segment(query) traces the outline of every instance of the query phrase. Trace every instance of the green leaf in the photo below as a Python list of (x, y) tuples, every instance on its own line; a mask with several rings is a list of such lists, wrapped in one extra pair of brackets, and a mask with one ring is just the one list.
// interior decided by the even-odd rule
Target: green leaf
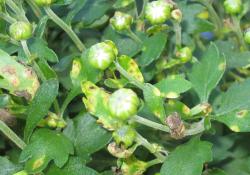
[(230, 86), (228, 90), (224, 93), (221, 94), (218, 98), (219, 101), (217, 101), (218, 105), (218, 106), (214, 106), (216, 115), (223, 115), (232, 112), (236, 110), (245, 110), (250, 109), (250, 95), (248, 95), (249, 93), (250, 83), (250, 79), (246, 79), (244, 82), (240, 83), (237, 82)]
[(48, 164), (51, 160), (54, 160), (54, 162), (57, 166), (61, 168), (68, 160), (69, 154), (73, 154), (74, 153), (74, 149), (73, 145), (63, 134), (47, 129), (40, 129), (35, 131), (31, 138), (30, 144), (28, 144), (22, 152), (20, 158), (20, 162), (26, 162), (25, 165), (25, 170), (30, 173), (36, 173), (40, 172), (44, 169), (45, 169)]
[(108, 0), (86, 0), (86, 2), (84, 2), (84, 6), (78, 12), (75, 16), (73, 21), (76, 22), (81, 22), (85, 25), (88, 25), (92, 23), (96, 20), (101, 18), (104, 14), (105, 15), (108, 10), (112, 8), (112, 2)]
[(158, 33), (144, 40), (142, 50), (142, 55), (138, 58), (138, 62), (140, 66), (147, 66), (155, 60), (157, 60), (160, 56), (164, 49), (167, 41), (167, 35), (164, 33)]
[(26, 67), (23, 65), (19, 63), (5, 52), (1, 50), (0, 51), (0, 88), (6, 89), (11, 92), (10, 93), (15, 95), (24, 97), (27, 99), (32, 99), (34, 95), (39, 86), (39, 82), (36, 75), (30, 67)]
[(47, 62), (47, 61), (43, 59), (39, 59), (39, 61), (37, 63), (40, 69), (43, 73), (43, 74), (47, 80), (55, 78), (57, 78), (57, 74), (56, 73), (50, 66)]
[(53, 80), (49, 80), (43, 83), (38, 90), (34, 98), (29, 106), (28, 111), (24, 133), (24, 137), (27, 142), (33, 131), (36, 126), (40, 121), (40, 120), (48, 114), (49, 109), (54, 101), (58, 93), (58, 91), (59, 85), (57, 80), (51, 79)]
[(76, 152), (78, 156), (83, 157), (90, 156), (91, 154), (96, 152), (101, 149), (107, 145), (111, 138), (111, 133), (108, 132), (96, 123), (96, 121), (93, 117), (88, 114), (83, 114), (83, 113), (78, 115), (76, 119), (74, 120), (75, 126), (75, 146)]
[(188, 81), (185, 79), (183, 75), (172, 75), (162, 80), (156, 84), (155, 85), (161, 92), (162, 95), (167, 98), (175, 98), (179, 97), (180, 94), (189, 90), (192, 86), (192, 84)]
[(249, 175), (250, 173), (250, 166), (249, 168), (250, 161), (250, 157), (247, 157), (243, 158), (235, 159), (231, 161), (223, 166), (223, 169), (226, 171), (227, 175)]
[(83, 163), (80, 158), (76, 157), (71, 157), (73, 158), (70, 158), (68, 163), (62, 168), (61, 169), (55, 166), (50, 167), (47, 173), (45, 174), (50, 175), (99, 175), (99, 173), (92, 169), (84, 165), (84, 161)]
[(5, 157), (1, 157), (0, 155), (0, 174), (3, 175), (11, 175), (21, 170), (22, 167), (20, 165), (16, 165), (9, 160)]
[(207, 102), (209, 98), (209, 96), (212, 90), (216, 87), (223, 75), (225, 71), (226, 63), (225, 59), (219, 52), (216, 46), (217, 45), (211, 44), (208, 49), (203, 56), (200, 62), (196, 62), (193, 66), (191, 72), (188, 73), (189, 80), (190, 80), (193, 85), (193, 87), (197, 93), (199, 97), (201, 102)]
[(146, 83), (143, 89), (143, 93), (146, 106), (150, 109), (151, 112), (156, 116), (163, 122), (164, 122), (166, 116), (164, 106), (164, 101), (159, 90), (159, 89), (154, 86), (150, 84)]
[(185, 144), (177, 147), (166, 159), (161, 169), (161, 175), (201, 175), (203, 167), (203, 164), (212, 160), (212, 154), (211, 150), (212, 148), (212, 144), (208, 142), (204, 141), (200, 141), (199, 137), (195, 137)]
[(214, 119), (227, 125), (232, 131), (237, 132), (249, 132), (250, 130), (250, 111), (248, 110), (239, 110), (225, 114), (221, 116), (218, 116), (214, 117)]
[(208, 170), (201, 175), (227, 175), (223, 170), (219, 169), (210, 169), (212, 170)]

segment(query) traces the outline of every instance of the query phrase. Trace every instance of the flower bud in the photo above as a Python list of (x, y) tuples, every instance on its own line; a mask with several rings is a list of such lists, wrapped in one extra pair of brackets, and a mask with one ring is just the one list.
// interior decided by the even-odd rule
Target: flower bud
[(225, 0), (224, 2), (224, 6), (226, 13), (231, 14), (236, 14), (241, 12), (243, 8), (243, 5), (241, 0)]
[(49, 112), (47, 119), (46, 117), (47, 125), (52, 128), (56, 128), (57, 127), (57, 123), (59, 119), (59, 118), (55, 113)]
[(101, 70), (105, 70), (106, 68), (110, 66), (110, 65), (116, 57), (118, 53), (117, 49), (112, 41), (106, 41), (94, 45), (89, 49), (88, 58), (89, 61), (92, 66), (96, 68)]
[(249, 30), (248, 28), (244, 34), (244, 39), (247, 44), (250, 44), (250, 27)]
[(184, 47), (180, 49), (176, 52), (176, 57), (182, 61), (184, 63), (185, 63), (190, 60), (192, 59), (192, 52), (190, 48), (188, 47)]
[(18, 41), (22, 40), (26, 40), (30, 38), (31, 37), (33, 32), (32, 25), (30, 23), (21, 21), (17, 21), (19, 22), (16, 22), (10, 25), (9, 30), (9, 34), (10, 32), (11, 37)]
[(117, 130), (113, 132), (113, 137), (116, 143), (119, 144), (123, 144), (126, 148), (132, 145), (135, 139), (136, 135), (136, 131), (132, 127), (128, 126), (124, 125), (126, 126), (123, 126)]
[(18, 172), (12, 175), (28, 175), (28, 173), (24, 170), (19, 172)]
[(125, 159), (122, 163), (121, 168), (122, 174), (127, 175), (140, 175), (144, 173), (146, 171), (147, 167), (147, 163), (139, 160), (134, 157), (129, 157), (131, 158)]
[(34, 0), (37, 5), (40, 6), (49, 6), (57, 0)]
[(140, 103), (140, 101), (136, 94), (136, 93), (129, 89), (128, 89), (123, 88), (116, 91), (110, 96), (108, 104), (109, 110), (112, 116), (123, 120), (127, 120), (130, 117), (136, 114)]
[(178, 22), (181, 22), (182, 18), (182, 13), (180, 9), (176, 9), (171, 12), (171, 17)]
[(164, 1), (162, 1), (158, 0), (158, 1), (149, 2), (146, 6), (145, 13), (145, 18), (152, 24), (161, 24), (165, 22), (166, 20), (170, 18), (171, 14), (172, 5)]
[(115, 15), (110, 19), (110, 23), (113, 28), (118, 31), (128, 30), (133, 22), (133, 20), (132, 16), (121, 12), (115, 12)]
[(135, 144), (131, 147), (127, 149), (122, 145), (120, 146), (114, 142), (113, 142), (109, 144), (107, 148), (110, 154), (118, 158), (127, 158), (131, 156), (134, 152), (138, 146), (138, 144)]

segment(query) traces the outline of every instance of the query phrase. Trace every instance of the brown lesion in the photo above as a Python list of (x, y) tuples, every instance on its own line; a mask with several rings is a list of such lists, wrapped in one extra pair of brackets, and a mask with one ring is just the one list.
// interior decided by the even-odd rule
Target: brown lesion
[(15, 75), (16, 73), (16, 69), (14, 67), (10, 66), (6, 66), (2, 68), (1, 71), (2, 73), (11, 75)]
[(14, 93), (16, 96), (23, 97), (27, 100), (31, 100), (32, 97), (30, 93), (26, 90), (16, 90)]
[(10, 113), (8, 109), (2, 108), (0, 108), (0, 120), (7, 124), (8, 126), (12, 127), (16, 125), (17, 121), (16, 122), (16, 117)]
[(185, 127), (185, 126), (178, 113), (176, 112), (172, 113), (174, 114), (169, 115), (166, 119), (166, 124), (169, 126), (170, 130), (171, 137), (176, 139), (180, 139), (184, 137)]

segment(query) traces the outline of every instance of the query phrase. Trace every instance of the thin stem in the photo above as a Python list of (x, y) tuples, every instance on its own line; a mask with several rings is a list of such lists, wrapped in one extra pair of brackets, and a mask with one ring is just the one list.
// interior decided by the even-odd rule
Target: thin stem
[(12, 0), (5, 0), (6, 3), (20, 19), (24, 21), (29, 22), (26, 16), (25, 15), (24, 11), (19, 8)]
[(17, 19), (13, 18), (7, 14), (6, 14), (2, 12), (0, 12), (0, 18), (1, 18), (7, 22), (11, 24), (15, 22), (17, 21), (15, 20)]
[[(148, 2), (148, 0), (143, 0), (143, 4), (141, 12), (138, 18), (141, 19), (145, 18), (144, 17), (145, 11), (146, 6)], [(136, 2), (135, 1), (135, 3), (136, 3)]]
[(137, 35), (130, 29), (127, 31), (128, 36), (139, 44), (143, 44), (143, 43)]
[(154, 154), (157, 158), (158, 159), (162, 162), (164, 162), (165, 158), (166, 157), (159, 152), (156, 152), (158, 151), (154, 149), (156, 148), (143, 137), (138, 133), (137, 134), (136, 141), (141, 145), (148, 149), (152, 154)]
[(23, 150), (24, 149), (26, 145), (23, 140), (18, 137), (4, 122), (0, 120), (0, 132), (1, 130), (4, 134), (6, 136), (13, 142), (21, 149)]
[(148, 162), (147, 163), (147, 168), (148, 168), (157, 164), (163, 163), (162, 162), (162, 161), (158, 159), (153, 159), (155, 160), (152, 160)]
[(40, 9), (33, 0), (26, 0), (26, 1), (31, 8), (35, 15), (39, 18), (42, 16), (42, 13)]
[(182, 36), (181, 29), (182, 31), (181, 26), (179, 22), (175, 22), (175, 20), (173, 23), (175, 32), (176, 42), (176, 46), (177, 48), (181, 47), (182, 41)]
[(51, 7), (44, 7), (45, 11), (51, 20), (53, 21), (65, 31), (75, 44), (80, 51), (82, 52), (85, 48), (84, 44), (81, 41), (78, 37), (74, 32), (70, 26), (69, 26), (54, 13), (50, 8)]
[(196, 123), (191, 124), (190, 128), (189, 129), (185, 131), (184, 135), (187, 136), (195, 135), (203, 132), (204, 131), (205, 131), (204, 123), (204, 119), (202, 119), (202, 120)]
[(247, 46), (244, 40), (244, 36), (240, 26), (240, 21), (236, 16), (232, 16), (233, 29), (236, 35), (241, 46), (243, 50), (247, 50)]
[(142, 117), (138, 116), (134, 116), (131, 120), (144, 125), (152, 128), (166, 132), (170, 132), (170, 131), (169, 127), (158, 123), (152, 121)]
[[(23, 50), (28, 59), (32, 58), (31, 57), (31, 54), (27, 45), (27, 44), (26, 40), (22, 40), (21, 43)], [(30, 61), (30, 60), (29, 59), (29, 61)]]
[(127, 79), (133, 84), (139, 88), (142, 89), (144, 88), (144, 84), (140, 82), (129, 74), (130, 73), (126, 73), (128, 72), (122, 68), (118, 62), (114, 62), (115, 65), (117, 70)]

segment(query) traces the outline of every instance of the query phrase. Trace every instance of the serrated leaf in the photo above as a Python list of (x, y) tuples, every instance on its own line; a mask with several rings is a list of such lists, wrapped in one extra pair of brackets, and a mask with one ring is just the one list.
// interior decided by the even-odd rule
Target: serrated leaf
[(154, 86), (150, 84), (146, 83), (143, 89), (143, 93), (145, 102), (145, 104), (155, 116), (157, 116), (163, 123), (164, 121), (166, 116), (164, 106), (164, 101), (162, 97), (161, 96), (159, 89)]
[(240, 83), (237, 82), (230, 86), (227, 92), (221, 94), (218, 98), (219, 98), (219, 102), (217, 102), (219, 106), (217, 107), (215, 107), (214, 106), (216, 115), (223, 115), (227, 113), (229, 113), (236, 110), (243, 110), (250, 109), (250, 95), (247, 94), (249, 94), (250, 84), (250, 79), (246, 79), (244, 82)]
[(81, 157), (84, 157), (89, 156), (107, 145), (111, 138), (111, 134), (105, 130), (100, 126), (96, 123), (96, 121), (93, 117), (88, 114), (83, 114), (83, 113), (78, 115), (76, 119), (74, 120), (75, 126), (75, 143), (74, 143), (76, 150), (77, 155)]
[(83, 163), (80, 158), (76, 157), (72, 157), (66, 165), (62, 168), (61, 169), (55, 166), (50, 167), (47, 173), (47, 175), (98, 175), (99, 173), (92, 169), (84, 165), (84, 161)]
[(248, 110), (239, 110), (225, 114), (221, 116), (218, 116), (214, 117), (214, 119), (227, 125), (232, 131), (237, 132), (249, 132), (250, 130), (250, 111)]
[(199, 62), (194, 63), (194, 64), (191, 70), (188, 74), (188, 77), (192, 84), (199, 97), (201, 102), (208, 102), (209, 96), (212, 90), (216, 87), (223, 75), (225, 71), (226, 63), (224, 56), (221, 55), (218, 50), (216, 46), (217, 45), (211, 44), (208, 49), (204, 54), (202, 57), (201, 61)]
[(35, 131), (31, 138), (30, 144), (27, 145), (22, 152), (20, 158), (20, 162), (26, 162), (25, 165), (25, 170), (30, 173), (36, 173), (40, 172), (44, 169), (45, 169), (49, 162), (53, 160), (56, 165), (57, 166), (61, 168), (67, 161), (69, 156), (69, 154), (73, 154), (74, 150), (73, 145), (68, 139), (67, 137), (60, 133), (47, 129), (40, 129), (36, 131)]
[(201, 175), (203, 167), (203, 164), (212, 160), (212, 154), (211, 150), (212, 148), (212, 144), (208, 142), (204, 141), (200, 141), (200, 139), (196, 137), (195, 137), (185, 144), (177, 147), (166, 159), (161, 169), (160, 174), (163, 175)]
[(162, 80), (156, 84), (155, 85), (161, 92), (162, 95), (167, 98), (175, 98), (179, 97), (180, 94), (189, 90), (192, 86), (192, 84), (183, 77), (185, 76), (179, 75), (172, 75)]
[(6, 158), (7, 157), (1, 157), (0, 155), (0, 174), (3, 175), (11, 175), (21, 170), (22, 166), (21, 168), (21, 165), (16, 165)]
[(34, 129), (41, 119), (47, 115), (49, 110), (49, 109), (54, 101), (58, 93), (59, 84), (57, 80), (52, 79), (52, 80), (45, 81), (40, 87), (37, 92), (34, 98), (28, 108), (28, 112), (26, 121), (26, 125), (24, 131), (24, 137), (26, 141), (28, 141)]
[(147, 66), (155, 60), (157, 60), (160, 56), (164, 49), (167, 41), (167, 35), (164, 33), (158, 33), (144, 40), (142, 50), (142, 54), (138, 59), (138, 64), (141, 66)]
[(140, 82), (144, 82), (144, 79), (142, 74), (136, 62), (131, 58), (125, 55), (123, 55), (118, 58), (118, 60), (119, 64), (123, 67), (124, 71), (125, 69), (127, 73), (128, 72), (129, 75), (136, 79)]
[(82, 83), (82, 90), (86, 97), (87, 98), (83, 98), (83, 101), (88, 112), (93, 115), (97, 117), (98, 117), (98, 123), (100, 123), (104, 126), (103, 127), (109, 130), (114, 130), (115, 127), (116, 129), (120, 121), (118, 121), (112, 117), (109, 111), (108, 106), (108, 100), (110, 96), (110, 94), (109, 94), (102, 89), (96, 86), (96, 85), (89, 81)]
[(27, 99), (32, 99), (37, 90), (39, 86), (39, 82), (36, 75), (32, 69), (21, 64), (17, 62), (14, 58), (10, 57), (7, 53), (2, 50), (0, 50), (0, 88), (6, 89), (11, 92), (10, 93), (15, 95), (24, 97)]

